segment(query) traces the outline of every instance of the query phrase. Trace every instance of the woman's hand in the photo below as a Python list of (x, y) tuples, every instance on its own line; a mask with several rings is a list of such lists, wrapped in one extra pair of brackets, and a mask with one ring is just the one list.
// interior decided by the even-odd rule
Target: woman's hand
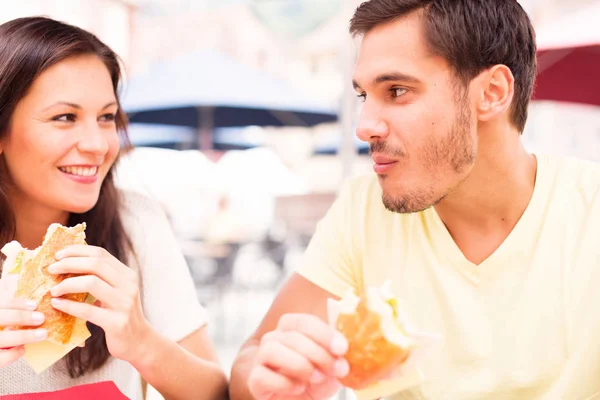
[(24, 345), (44, 341), (47, 337), (47, 331), (43, 329), (25, 330), (14, 330), (10, 327), (21, 326), (40, 326), (44, 321), (44, 314), (33, 311), (37, 308), (37, 304), (33, 301), (15, 298), (16, 299), (2, 299), (0, 302), (0, 368), (4, 367), (19, 359), (24, 353)]
[[(108, 349), (112, 356), (133, 363), (145, 354), (145, 341), (152, 329), (143, 314), (140, 297), (137, 273), (123, 264), (103, 248), (83, 245), (69, 247), (55, 255), (58, 261), (49, 267), (48, 271), (53, 274), (77, 274), (78, 276), (66, 279), (51, 290), (53, 308), (92, 323), (100, 327), (105, 331)], [(72, 293), (90, 293), (97, 301), (93, 304), (75, 302), (57, 297)]]

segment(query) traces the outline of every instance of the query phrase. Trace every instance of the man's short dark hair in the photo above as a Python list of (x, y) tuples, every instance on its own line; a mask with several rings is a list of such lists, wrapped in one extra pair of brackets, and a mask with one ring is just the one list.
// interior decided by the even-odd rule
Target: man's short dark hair
[(533, 90), (536, 72), (536, 46), (535, 33), (529, 17), (516, 0), (371, 0), (363, 3), (358, 7), (350, 23), (350, 32), (353, 36), (364, 35), (377, 26), (394, 20), (416, 11), (422, 11), (426, 42), (431, 52), (446, 59), (462, 84), (466, 85), (485, 69), (500, 64), (505, 65), (511, 70), (515, 80), (515, 85), (511, 119), (513, 124), (522, 132), (526, 123), (529, 103)]

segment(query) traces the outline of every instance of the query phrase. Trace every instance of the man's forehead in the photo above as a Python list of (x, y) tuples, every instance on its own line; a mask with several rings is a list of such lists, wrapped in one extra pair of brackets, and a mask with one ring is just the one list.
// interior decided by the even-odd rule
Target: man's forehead
[(439, 65), (444, 60), (438, 60), (439, 57), (434, 57), (428, 49), (423, 32), (421, 19), (418, 13), (414, 13), (378, 26), (374, 28), (365, 35), (360, 44), (357, 62), (355, 68), (354, 79), (362, 85), (365, 79), (369, 80), (380, 74), (392, 71), (397, 71), (414, 76), (422, 76), (425, 71)]

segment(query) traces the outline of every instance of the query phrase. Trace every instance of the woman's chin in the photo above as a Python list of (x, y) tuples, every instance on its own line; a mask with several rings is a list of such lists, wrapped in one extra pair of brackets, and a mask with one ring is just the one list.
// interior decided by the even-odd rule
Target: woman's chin
[(70, 213), (80, 214), (85, 213), (89, 211), (97, 204), (98, 198), (96, 197), (91, 199), (81, 199), (78, 201), (71, 201), (65, 204), (66, 205), (62, 208), (66, 211)]

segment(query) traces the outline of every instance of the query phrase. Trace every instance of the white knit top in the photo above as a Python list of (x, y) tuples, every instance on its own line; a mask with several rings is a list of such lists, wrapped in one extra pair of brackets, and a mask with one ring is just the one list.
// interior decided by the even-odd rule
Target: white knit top
[[(124, 192), (124, 206), (122, 212), (122, 219), (126, 230), (132, 241), (136, 256), (128, 265), (140, 271), (143, 307), (147, 319), (156, 330), (177, 343), (207, 323), (207, 313), (198, 301), (194, 285), (186, 263), (173, 234), (170, 225), (159, 204), (142, 195), (131, 192)], [(63, 389), (77, 385), (105, 381), (113, 381), (124, 394), (131, 399), (141, 399), (141, 379), (137, 371), (127, 363), (111, 357), (102, 368), (77, 379), (69, 378), (65, 361), (61, 360), (39, 376), (22, 359), (0, 370), (0, 395), (52, 391)]]

